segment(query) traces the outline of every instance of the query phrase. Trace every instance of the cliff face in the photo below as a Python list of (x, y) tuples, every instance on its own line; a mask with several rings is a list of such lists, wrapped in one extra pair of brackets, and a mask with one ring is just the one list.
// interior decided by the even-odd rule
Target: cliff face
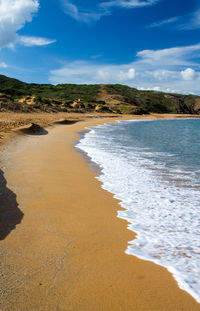
[(49, 111), (88, 112), (92, 111), (101, 112), (107, 112), (133, 114), (160, 113), (179, 113), (200, 114), (200, 97), (192, 95), (169, 94), (160, 92), (146, 91), (140, 91), (134, 88), (122, 85), (85, 85), (61, 84), (56, 86), (48, 84), (28, 84), (15, 79), (9, 78), (5, 76), (0, 76), (0, 111), (6, 111), (6, 110), (27, 112), (36, 111)]

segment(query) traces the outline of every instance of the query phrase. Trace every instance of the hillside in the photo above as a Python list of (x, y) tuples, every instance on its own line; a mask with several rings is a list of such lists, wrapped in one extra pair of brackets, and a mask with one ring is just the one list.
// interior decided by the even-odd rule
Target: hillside
[(169, 94), (160, 92), (148, 91), (140, 91), (134, 88), (122, 85), (86, 85), (64, 84), (59, 84), (55, 86), (50, 84), (28, 84), (15, 79), (0, 75), (0, 111), (17, 111), (30, 112), (34, 111), (61, 112), (110, 112), (126, 114), (170, 113), (179, 113), (200, 114), (200, 97), (192, 95)]

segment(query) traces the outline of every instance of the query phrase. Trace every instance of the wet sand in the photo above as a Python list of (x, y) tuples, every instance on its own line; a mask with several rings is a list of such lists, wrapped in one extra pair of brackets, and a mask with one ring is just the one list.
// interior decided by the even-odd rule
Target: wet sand
[(4, 195), (0, 202), (6, 208), (6, 204), (10, 208), (9, 213), (4, 213), (4, 221), (8, 227), (1, 230), (0, 241), (0, 251), (1, 255), (0, 268), (1, 277), (0, 282), (0, 310), (5, 311), (123, 311), (129, 310), (140, 311), (172, 311), (181, 310), (190, 311), (200, 310), (200, 305), (188, 294), (180, 289), (170, 273), (165, 269), (152, 263), (140, 260), (124, 253), (128, 242), (134, 238), (134, 233), (127, 230), (127, 222), (116, 217), (120, 206), (110, 193), (101, 189), (101, 185), (83, 157), (72, 147), (78, 138), (78, 132), (89, 126), (106, 122), (103, 120), (94, 120), (68, 125), (59, 125), (46, 129), (49, 133), (45, 135), (23, 135), (9, 143), (3, 152), (1, 158), (2, 176), (1, 191)]

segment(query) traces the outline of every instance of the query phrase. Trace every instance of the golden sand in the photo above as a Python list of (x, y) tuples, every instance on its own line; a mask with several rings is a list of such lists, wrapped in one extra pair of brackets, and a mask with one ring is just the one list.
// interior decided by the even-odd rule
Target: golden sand
[(48, 135), (36, 136), (21, 136), (10, 143), (2, 154), (2, 161), (4, 168), (4, 177), (8, 183), (4, 185), (13, 204), (11, 214), (7, 216), (11, 226), (0, 242), (1, 262), (0, 297), (0, 310), (5, 311), (124, 311), (173, 311), (180, 310), (191, 311), (200, 310), (200, 305), (188, 294), (180, 289), (170, 273), (165, 269), (152, 263), (140, 260), (135, 257), (125, 254), (128, 242), (134, 238), (134, 233), (127, 230), (127, 222), (116, 217), (120, 207), (111, 194), (101, 189), (101, 185), (83, 158), (72, 146), (78, 138), (78, 132), (89, 126), (104, 123), (106, 120), (95, 120), (69, 125), (59, 125), (48, 129)]

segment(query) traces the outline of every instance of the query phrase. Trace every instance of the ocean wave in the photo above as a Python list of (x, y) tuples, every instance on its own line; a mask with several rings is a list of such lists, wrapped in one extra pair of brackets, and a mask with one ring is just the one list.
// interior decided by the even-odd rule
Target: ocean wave
[(133, 122), (121, 121), (116, 124), (107, 124), (91, 128), (79, 142), (76, 147), (87, 153), (90, 158), (102, 168), (101, 173), (98, 178), (102, 183), (102, 188), (114, 194), (115, 198), (119, 199), (124, 210), (118, 212), (118, 217), (125, 219), (129, 222), (128, 228), (138, 234), (135, 240), (129, 242), (126, 253), (155, 263), (165, 267), (171, 272), (178, 283), (180, 288), (188, 292), (200, 303), (200, 280), (199, 276), (200, 270), (200, 216), (199, 181), (196, 174), (198, 168), (192, 169), (186, 166), (181, 157), (175, 157), (171, 149), (165, 146), (164, 151), (160, 150), (152, 150), (148, 145), (144, 145), (142, 140), (136, 141), (132, 132), (132, 125), (137, 126), (140, 121)]

